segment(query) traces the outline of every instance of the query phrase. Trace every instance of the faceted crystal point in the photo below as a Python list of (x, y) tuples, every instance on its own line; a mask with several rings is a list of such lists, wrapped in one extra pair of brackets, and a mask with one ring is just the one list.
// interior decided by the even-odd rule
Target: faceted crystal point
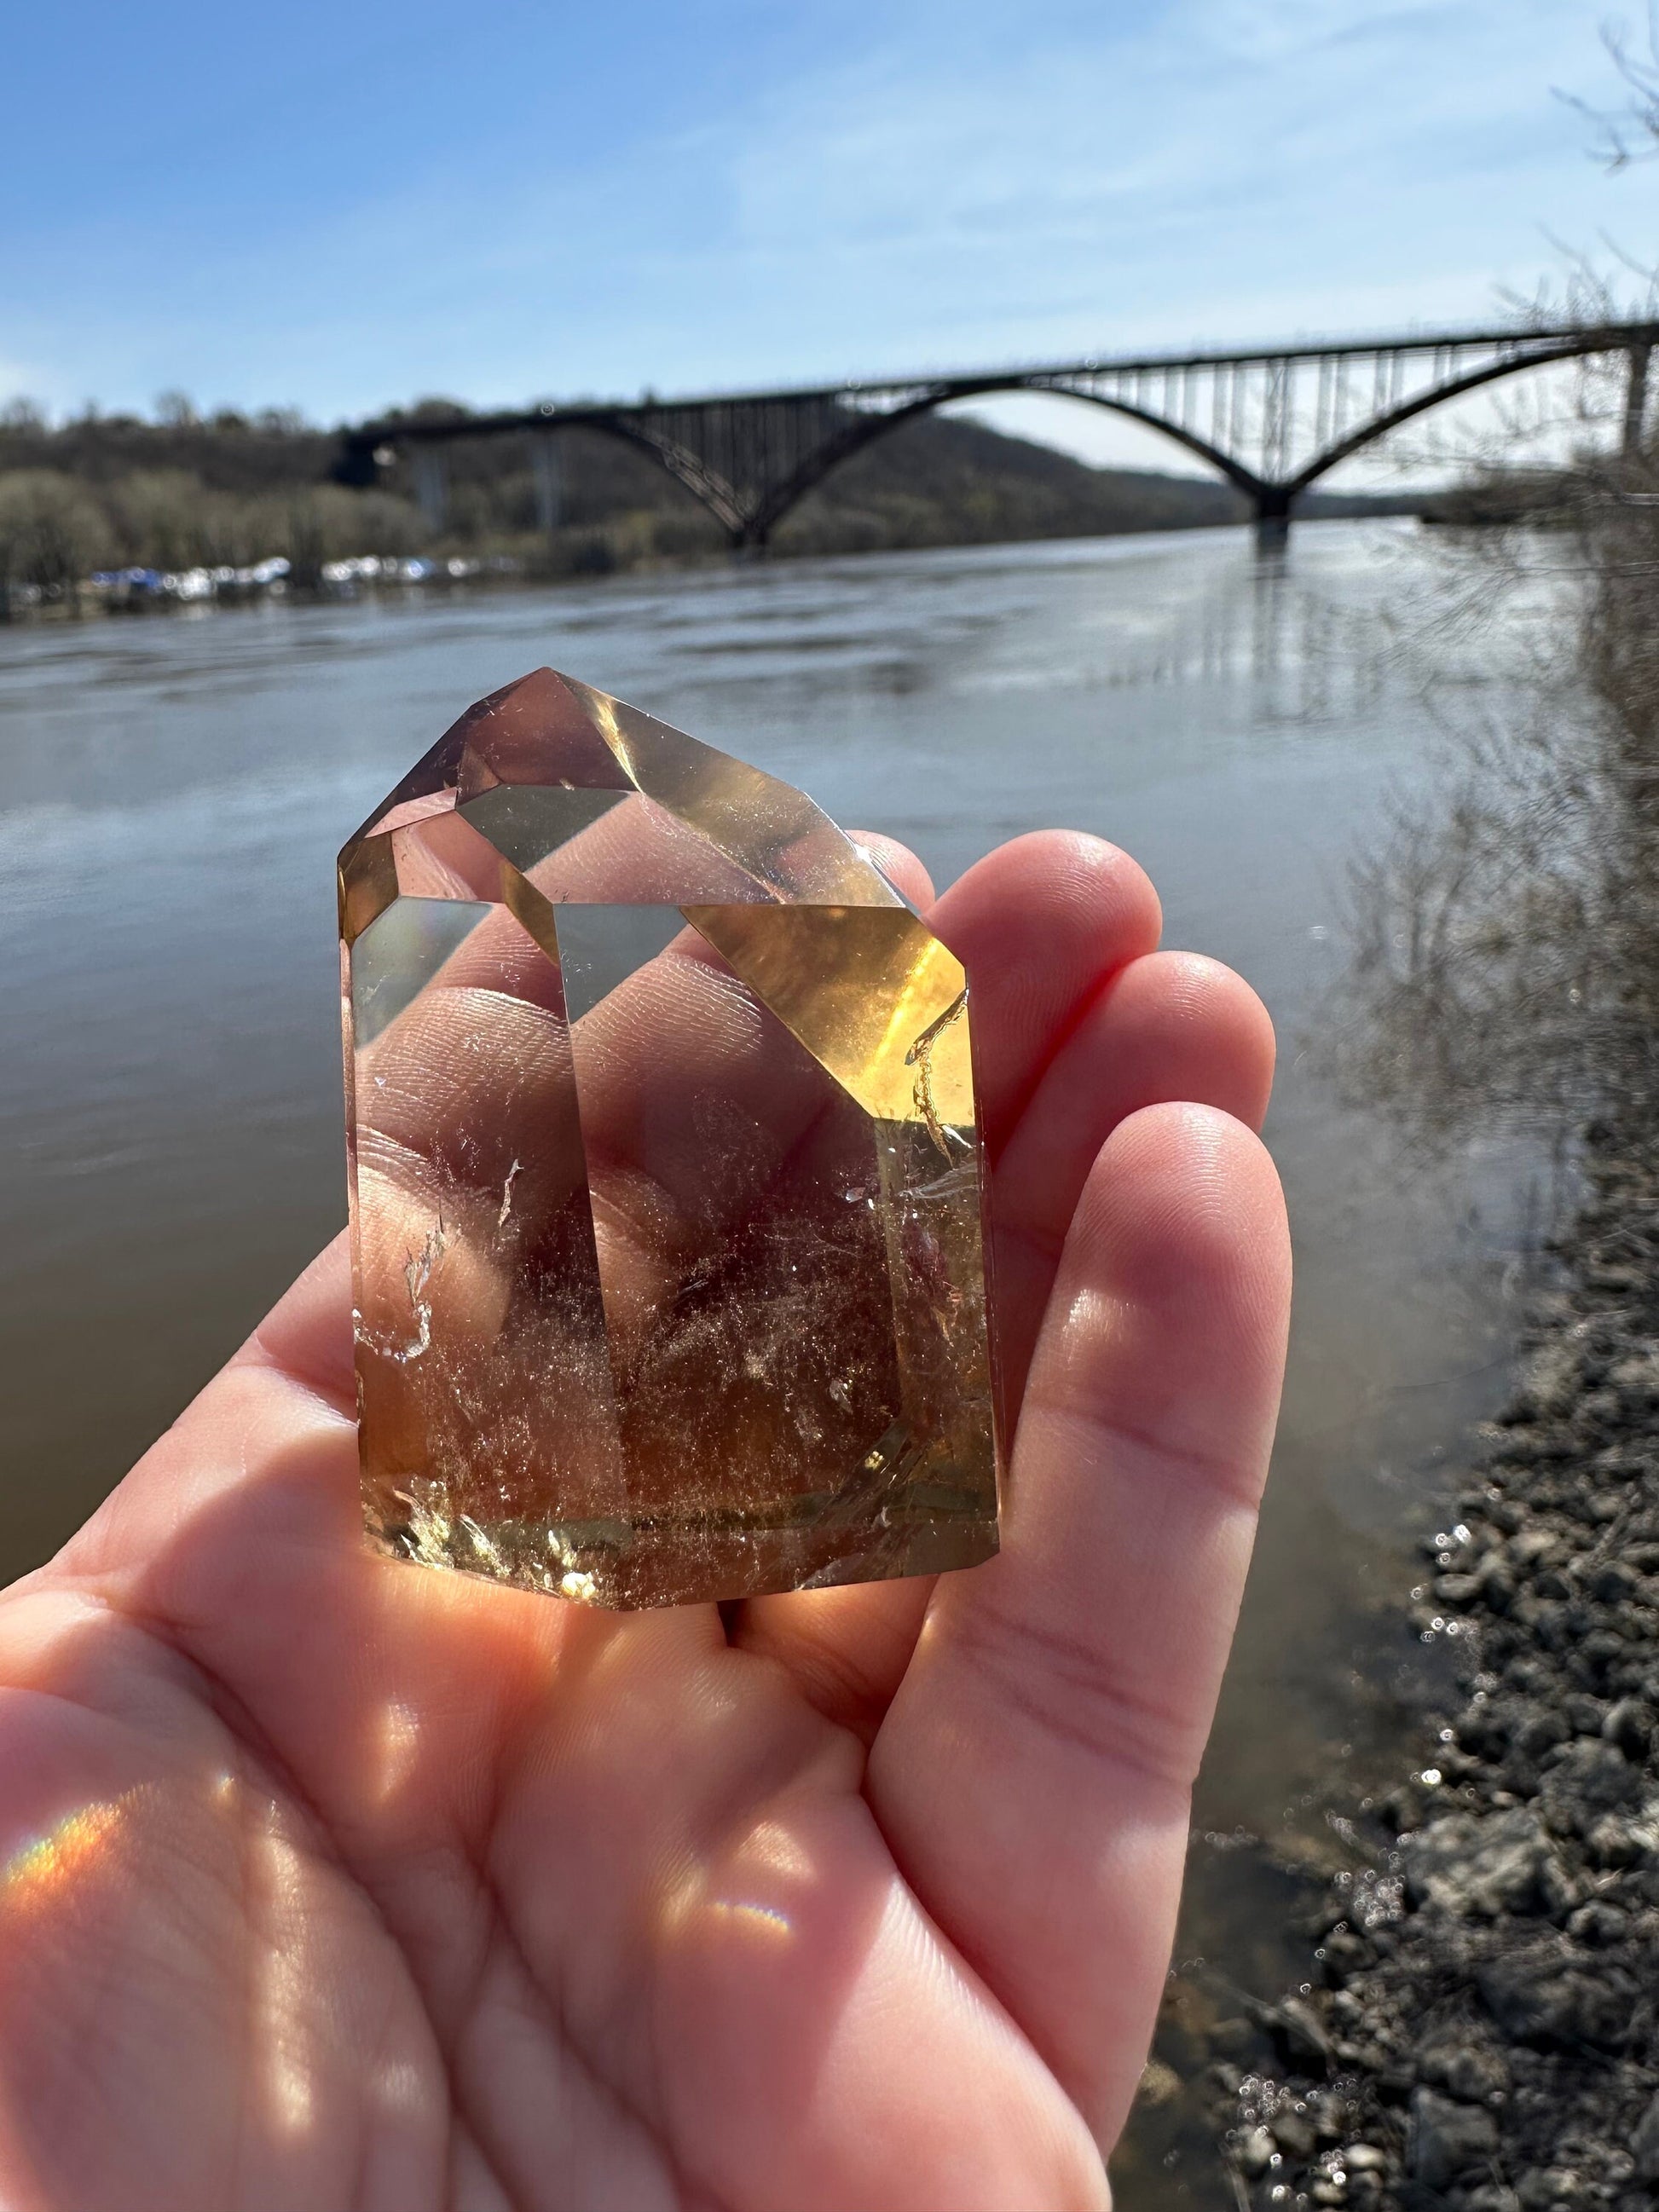
[(981, 1180), (964, 972), (863, 852), (801, 793), (573, 680), (543, 669), (475, 705), (409, 775), (341, 853), (339, 886), (362, 1492), (370, 1541), (394, 1555), (617, 1607), (714, 1600), (965, 1566), (996, 1549), (998, 1475), (981, 1225)]

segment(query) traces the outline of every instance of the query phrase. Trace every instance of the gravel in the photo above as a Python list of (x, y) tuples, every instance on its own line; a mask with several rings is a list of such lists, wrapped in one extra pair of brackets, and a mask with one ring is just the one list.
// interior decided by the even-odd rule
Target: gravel
[(1367, 2212), (1650, 2212), (1659, 2202), (1659, 1139), (1604, 1127), (1590, 1132), (1588, 1200), (1560, 1249), (1562, 1285), (1540, 1299), (1521, 1379), (1506, 1412), (1481, 1434), (1479, 1461), (1450, 1528), (1436, 1533), (1411, 1618), (1423, 1634), (1454, 1626), (1461, 1703), (1421, 1717), (1411, 1771), (1376, 1808), (1332, 1806), (1355, 1852), (1320, 1907), (1304, 1990), (1227, 2025), (1250, 2069), (1215, 2063), (1208, 2077), (1237, 2202), (1249, 2207), (1358, 2206)]

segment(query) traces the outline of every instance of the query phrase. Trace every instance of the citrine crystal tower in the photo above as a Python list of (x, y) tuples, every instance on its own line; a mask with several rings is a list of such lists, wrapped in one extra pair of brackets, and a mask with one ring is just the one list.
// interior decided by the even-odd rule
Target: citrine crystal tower
[(969, 1565), (996, 1549), (998, 1483), (965, 974), (869, 858), (801, 793), (574, 680), (540, 670), (465, 714), (343, 850), (339, 884), (362, 1491), (369, 1540), (387, 1553), (612, 1607), (716, 1600)]

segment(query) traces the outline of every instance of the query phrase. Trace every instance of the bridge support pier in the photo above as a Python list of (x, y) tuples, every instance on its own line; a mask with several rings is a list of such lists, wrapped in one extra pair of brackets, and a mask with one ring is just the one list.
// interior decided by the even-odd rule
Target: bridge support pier
[(1291, 521), (1291, 497), (1287, 489), (1278, 485), (1264, 484), (1255, 494), (1254, 523), (1256, 546), (1261, 552), (1282, 550), (1288, 542)]
[(1649, 342), (1639, 342), (1630, 346), (1627, 356), (1628, 369), (1621, 449), (1626, 460), (1638, 459), (1642, 452), (1646, 414), (1651, 346)]
[(562, 520), (562, 468), (556, 434), (545, 433), (535, 437), (532, 453), (538, 525), (544, 537), (553, 538)]
[(413, 447), (412, 457), (416, 501), (425, 521), (432, 531), (441, 532), (447, 521), (448, 478), (447, 459), (442, 447), (434, 444), (418, 444)]

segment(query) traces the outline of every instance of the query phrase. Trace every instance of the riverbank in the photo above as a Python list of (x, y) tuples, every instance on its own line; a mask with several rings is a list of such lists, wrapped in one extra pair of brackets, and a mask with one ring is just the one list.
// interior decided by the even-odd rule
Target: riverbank
[(1238, 2206), (1452, 2207), (1459, 2212), (1642, 2212), (1659, 2197), (1659, 1772), (1652, 1715), (1659, 1693), (1659, 1133), (1650, 1118), (1592, 1129), (1582, 1165), (1588, 1194), (1558, 1249), (1558, 1279), (1535, 1299), (1521, 1382), (1500, 1419), (1485, 1428), (1454, 1525), (1431, 1536), (1410, 1618), (1419, 1637), (1450, 1638), (1459, 1705), (1420, 1715), (1410, 1772), (1388, 1797), (1333, 1820), (1356, 1850), (1329, 1886), (1310, 1931), (1307, 1981), (1279, 2005), (1257, 2005), (1243, 2022), (1245, 2066), (1220, 2058), (1208, 2076)]
[(141, 567), (99, 572), (71, 583), (49, 586), (0, 583), (0, 622), (28, 618), (72, 622), (103, 615), (127, 616), (214, 606), (242, 606), (296, 597), (308, 602), (349, 601), (369, 593), (451, 589), (458, 585), (501, 584), (527, 581), (523, 563), (509, 558), (429, 560), (421, 556), (360, 556), (323, 562), (307, 581), (296, 579), (291, 562), (280, 555), (247, 566), (196, 567), (171, 572)]
[[(390, 468), (380, 488), (350, 488), (331, 479), (341, 457), (337, 436), (280, 413), (157, 421), (90, 415), (52, 426), (30, 410), (13, 408), (0, 419), (0, 612), (29, 613), (185, 605), (295, 589), (323, 594), (389, 582), (402, 589), (492, 574), (545, 583), (727, 561), (726, 529), (659, 465), (627, 444), (592, 429), (562, 433), (556, 499), (541, 478), (531, 441), (462, 438), (449, 450), (442, 520), (422, 509), (407, 466)], [(775, 554), (810, 556), (1225, 526), (1248, 519), (1248, 504), (1232, 486), (1211, 477), (1086, 465), (1072, 456), (966, 419), (931, 418), (909, 424), (836, 469), (781, 520), (771, 540)], [(1312, 491), (1301, 504), (1308, 518), (1416, 511), (1421, 498)], [(426, 409), (464, 431), (466, 410), (435, 401)]]

